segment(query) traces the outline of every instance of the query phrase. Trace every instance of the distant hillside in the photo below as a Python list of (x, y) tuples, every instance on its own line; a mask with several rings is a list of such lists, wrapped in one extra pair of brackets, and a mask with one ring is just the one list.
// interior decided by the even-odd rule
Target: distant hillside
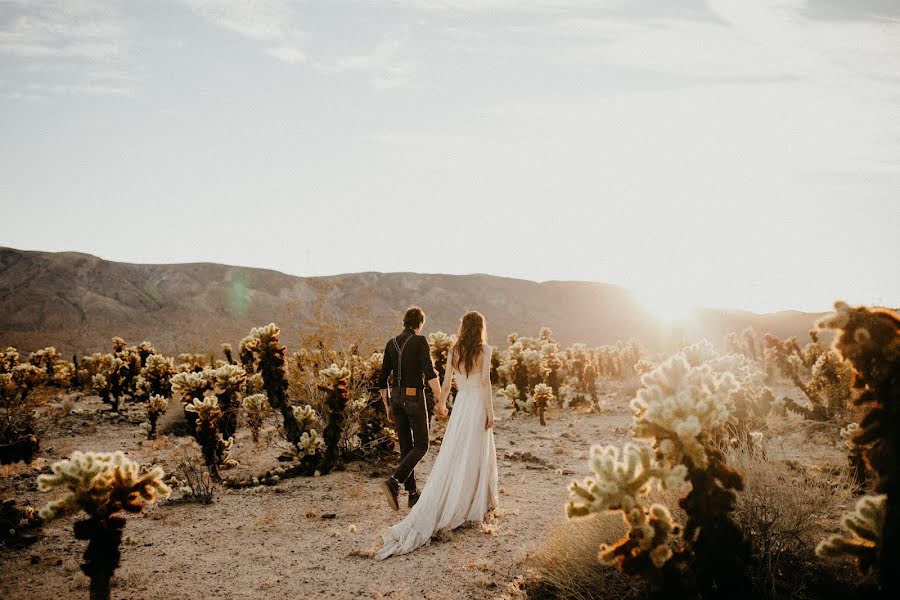
[(340, 324), (361, 311), (367, 314), (373, 338), (380, 338), (398, 329), (403, 309), (415, 302), (429, 315), (425, 330), (455, 332), (462, 312), (473, 308), (487, 316), (491, 344), (503, 345), (508, 332), (534, 336), (541, 325), (549, 326), (560, 343), (584, 342), (595, 345), (636, 337), (653, 349), (682, 337), (706, 337), (718, 344), (726, 332), (749, 326), (781, 336), (803, 336), (819, 315), (790, 311), (761, 315), (748, 312), (702, 309), (693, 323), (673, 329), (661, 325), (639, 305), (630, 292), (615, 285), (586, 282), (536, 282), (485, 275), (455, 275), (371, 272), (322, 277), (297, 277), (270, 270), (203, 263), (156, 265), (110, 262), (88, 254), (26, 251), (0, 247), (0, 346), (14, 345), (26, 351), (53, 344), (63, 353), (109, 350), (111, 336), (118, 335), (133, 343), (147, 339), (166, 352), (217, 350), (221, 342), (237, 343), (253, 327), (274, 321), (284, 330), (283, 341), (290, 347), (298, 346), (300, 330), (307, 330), (324, 298), (332, 320)]

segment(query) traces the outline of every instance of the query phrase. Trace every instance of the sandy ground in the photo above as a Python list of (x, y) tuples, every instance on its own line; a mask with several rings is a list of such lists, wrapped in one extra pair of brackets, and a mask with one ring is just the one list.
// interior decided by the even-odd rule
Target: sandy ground
[[(489, 527), (462, 528), (412, 553), (380, 562), (369, 558), (380, 541), (380, 532), (406, 515), (405, 497), (399, 514), (389, 510), (379, 490), (378, 465), (354, 461), (343, 471), (316, 478), (295, 478), (263, 491), (217, 489), (213, 504), (161, 502), (142, 515), (129, 516), (124, 535), (132, 541), (123, 545), (121, 565), (113, 580), (113, 598), (265, 598), (313, 595), (330, 598), (492, 598), (504, 593), (508, 583), (524, 573), (526, 556), (544, 539), (546, 530), (563, 519), (569, 481), (587, 476), (587, 452), (592, 443), (624, 443), (632, 419), (621, 386), (608, 388), (607, 408), (602, 414), (552, 410), (547, 428), (540, 426), (535, 416), (512, 417), (500, 398), (495, 401), (495, 428), (502, 505)], [(37, 493), (34, 482), (37, 471), (76, 449), (102, 451), (122, 450), (141, 463), (159, 462), (169, 473), (189, 439), (167, 436), (154, 443), (132, 437), (140, 418), (139, 407), (128, 408), (130, 421), (97, 414), (102, 407), (96, 397), (77, 401), (75, 413), (62, 418), (42, 439), (41, 457), (31, 466), (18, 465), (0, 472), (0, 495), (38, 506), (59, 494)], [(0, 549), (0, 597), (12, 600), (88, 596), (88, 580), (78, 569), (85, 543), (73, 539), (71, 517), (48, 523), (39, 542), (23, 550)], [(255, 448), (246, 431), (240, 432), (232, 455), (241, 462), (237, 474), (255, 473), (275, 465), (276, 449), (272, 443), (265, 452)], [(422, 482), (430, 470), (439, 448), (435, 443), (417, 470)], [(535, 459), (523, 459), (521, 453), (530, 453)]]
[[(636, 386), (609, 383), (603, 388), (604, 412), (592, 415), (584, 410), (551, 410), (546, 428), (534, 416), (513, 416), (500, 398), (495, 400), (496, 426), (501, 508), (488, 527), (461, 528), (410, 554), (378, 562), (370, 557), (380, 542), (380, 532), (406, 515), (404, 496), (400, 513), (391, 512), (379, 490), (380, 477), (396, 463), (351, 462), (345, 470), (320, 477), (290, 479), (263, 491), (217, 489), (212, 505), (166, 501), (150, 506), (145, 514), (128, 516), (120, 566), (113, 580), (112, 598), (124, 600), (154, 598), (291, 598), (312, 595), (327, 598), (495, 598), (505, 593), (510, 582), (525, 574), (527, 556), (546, 539), (549, 528), (563, 521), (570, 481), (588, 476), (587, 457), (591, 443), (622, 444), (630, 439), (631, 413), (628, 403)], [(133, 436), (142, 417), (139, 406), (127, 406), (125, 418), (106, 415), (97, 397), (75, 401), (74, 409), (43, 434), (40, 457), (30, 466), (20, 464), (0, 469), (0, 495), (39, 507), (58, 494), (36, 492), (36, 473), (75, 450), (122, 451), (142, 463), (159, 462), (169, 474), (184, 452), (198, 452), (189, 437), (164, 436), (152, 443)], [(46, 524), (41, 540), (22, 550), (0, 549), (0, 598), (36, 600), (88, 596), (88, 581), (78, 568), (86, 542), (74, 540), (71, 517)], [(824, 467), (843, 464), (846, 455), (831, 433), (805, 430), (797, 419), (779, 421), (778, 438), (805, 461)], [(241, 464), (233, 473), (244, 476), (276, 466), (277, 442), (255, 447), (245, 428), (239, 432), (232, 454)], [(440, 447), (435, 443), (416, 471), (424, 482)], [(432, 437), (442, 435), (440, 425)]]

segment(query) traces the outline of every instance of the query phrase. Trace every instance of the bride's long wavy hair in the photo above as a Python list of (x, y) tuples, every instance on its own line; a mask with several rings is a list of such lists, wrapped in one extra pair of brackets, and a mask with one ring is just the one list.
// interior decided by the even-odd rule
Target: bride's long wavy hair
[[(463, 315), (457, 335), (457, 339), (452, 350), (452, 365), (457, 371), (461, 371), (467, 374), (471, 372), (482, 352), (482, 347), (486, 342), (486, 330), (484, 316), (476, 311), (469, 311)], [(462, 364), (464, 369), (459, 368)]]

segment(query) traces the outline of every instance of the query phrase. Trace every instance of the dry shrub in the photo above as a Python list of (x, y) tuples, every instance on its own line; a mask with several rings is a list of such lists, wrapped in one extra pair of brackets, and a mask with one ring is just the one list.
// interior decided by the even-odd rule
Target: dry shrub
[(738, 495), (734, 518), (752, 545), (754, 561), (751, 572), (756, 597), (787, 598), (821, 597), (839, 593), (834, 586), (847, 590), (840, 583), (843, 573), (815, 556), (815, 547), (821, 537), (822, 528), (836, 522), (844, 509), (853, 503), (856, 488), (849, 472), (820, 471), (800, 466), (795, 462), (779, 458), (777, 448), (768, 447), (763, 451), (745, 446), (726, 450), (727, 462), (744, 475), (745, 487)]
[(181, 494), (179, 501), (184, 502), (196, 502), (204, 504), (209, 504), (213, 502), (214, 484), (208, 470), (202, 461), (193, 456), (183, 455), (173, 473), (170, 482)]
[(598, 559), (599, 547), (604, 544), (610, 544), (623, 537), (626, 527), (620, 513), (593, 514), (583, 518), (565, 521), (552, 528), (544, 544), (529, 558), (528, 563), (534, 575), (534, 579), (528, 582), (528, 597), (532, 600), (546, 599), (575, 600), (605, 599), (614, 598), (623, 600), (644, 597), (646, 593), (645, 585), (641, 579), (622, 574), (615, 567), (602, 565)]

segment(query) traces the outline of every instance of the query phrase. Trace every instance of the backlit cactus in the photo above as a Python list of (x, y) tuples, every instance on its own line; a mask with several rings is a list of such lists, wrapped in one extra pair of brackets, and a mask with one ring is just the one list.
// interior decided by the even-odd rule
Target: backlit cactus
[(349, 397), (348, 389), (350, 373), (349, 369), (332, 364), (329, 368), (319, 371), (320, 382), (318, 387), (326, 393), (324, 405), (326, 412), (326, 424), (323, 434), (324, 441), (326, 446), (320, 470), (323, 474), (330, 471), (338, 464), (339, 454), (339, 445), (345, 422), (345, 410)]
[(171, 377), (171, 383), (172, 391), (180, 394), (182, 404), (184, 408), (185, 417), (192, 429), (196, 429), (196, 423), (197, 413), (193, 411), (189, 411), (187, 407), (192, 401), (196, 400), (203, 401), (205, 394), (213, 388), (213, 383), (210, 378), (208, 369), (199, 371), (180, 371)]
[(146, 382), (148, 390), (148, 396), (157, 395), (169, 398), (172, 393), (172, 386), (171, 379), (175, 373), (175, 369), (174, 360), (170, 357), (166, 357), (159, 354), (149, 354), (146, 359), (140, 375)]
[(42, 519), (49, 520), (84, 510), (88, 518), (74, 522), (75, 539), (89, 540), (81, 569), (90, 579), (90, 596), (92, 600), (107, 600), (110, 596), (110, 580), (120, 561), (120, 546), (125, 519), (116, 513), (122, 512), (141, 513), (146, 504), (153, 503), (158, 497), (167, 498), (171, 490), (163, 482), (164, 474), (161, 468), (155, 467), (143, 473), (138, 464), (125, 457), (122, 452), (100, 453), (74, 451), (70, 458), (54, 463), (51, 475), (39, 475), (37, 482), (39, 491), (45, 492), (61, 489), (69, 490), (67, 495), (46, 505), (40, 512)]
[(814, 331), (810, 333), (812, 340), (804, 349), (800, 349), (799, 345), (793, 337), (782, 342), (770, 334), (765, 336), (766, 351), (770, 361), (803, 392), (809, 403), (808, 407), (787, 397), (782, 399), (785, 408), (800, 415), (806, 419), (820, 421), (836, 420), (841, 421), (846, 419), (849, 407), (852, 369), (837, 352), (819, 343), (817, 335)]
[(251, 431), (252, 438), (255, 443), (259, 443), (259, 432), (266, 417), (273, 413), (264, 394), (258, 393), (243, 398), (241, 405), (243, 409), (247, 424)]
[(510, 406), (516, 411), (518, 410), (517, 403), (520, 397), (520, 393), (515, 384), (511, 383), (499, 391), (499, 394), (508, 400)]
[(630, 529), (626, 536), (611, 546), (601, 546), (599, 555), (600, 563), (615, 565), (625, 573), (653, 572), (650, 566), (660, 569), (672, 555), (672, 545), (680, 544), (681, 527), (673, 520), (667, 508), (660, 504), (644, 505), (641, 500), (655, 484), (661, 489), (681, 492), (689, 487), (686, 481), (687, 471), (685, 465), (663, 466), (653, 460), (651, 449), (628, 444), (621, 451), (613, 446), (595, 446), (591, 448), (590, 466), (596, 475), (596, 479), (587, 479), (583, 483), (573, 482), (569, 489), (573, 498), (566, 507), (568, 518), (619, 510)]
[[(900, 511), (900, 316), (891, 310), (865, 307), (851, 307), (843, 302), (836, 302), (834, 313), (819, 322), (819, 327), (838, 330), (834, 345), (835, 349), (853, 365), (853, 386), (858, 392), (852, 403), (862, 411), (858, 430), (852, 438), (853, 444), (861, 451), (867, 467), (874, 479), (874, 491), (883, 496), (883, 525), (880, 536), (881, 543), (873, 550), (874, 556), (868, 565), (875, 574), (887, 597), (900, 593)], [(828, 546), (833, 551), (850, 550), (850, 546)]]
[(28, 363), (19, 364), (19, 354), (15, 348), (9, 347), (0, 353), (0, 464), (8, 464), (23, 461), (30, 463), (39, 448), (39, 441), (34, 428), (34, 406), (29, 397), (31, 390), (46, 382), (47, 377), (44, 369)]
[(533, 399), (533, 406), (539, 417), (540, 423), (542, 426), (546, 426), (545, 413), (554, 397), (552, 389), (547, 384), (539, 383), (534, 388), (532, 397)]
[(148, 439), (153, 439), (156, 435), (157, 423), (159, 416), (165, 412), (168, 406), (168, 398), (155, 394), (150, 396), (147, 412), (148, 420), (141, 425), (141, 432), (146, 433)]
[[(670, 358), (641, 379), (643, 385), (632, 402), (635, 421), (634, 438), (649, 440), (660, 464), (672, 470), (682, 464), (687, 470), (691, 491), (678, 502), (686, 514), (685, 533), (686, 550), (677, 556), (684, 569), (676, 585), (684, 592), (705, 596), (736, 597), (746, 595), (749, 588), (748, 567), (750, 559), (750, 546), (731, 515), (735, 505), (735, 491), (743, 490), (743, 480), (738, 472), (729, 467), (715, 442), (730, 419), (733, 408), (732, 395), (740, 388), (736, 377), (730, 372), (716, 373), (708, 363), (692, 366), (689, 360), (699, 362), (711, 358), (705, 345), (695, 345)], [(675, 584), (670, 578), (666, 585)]]
[(226, 364), (210, 372), (210, 377), (213, 383), (215, 393), (218, 399), (222, 414), (218, 424), (219, 429), (225, 439), (234, 437), (237, 428), (238, 416), (238, 396), (246, 383), (246, 373), (242, 367), (234, 364)]
[(243, 365), (255, 365), (256, 372), (261, 373), (266, 396), (271, 407), (282, 415), (285, 434), (289, 442), (296, 447), (301, 441), (302, 431), (295, 420), (292, 409), (287, 397), (288, 382), (286, 377), (285, 348), (279, 341), (280, 330), (273, 322), (266, 326), (252, 329), (250, 334), (241, 341), (239, 354)]
[(884, 542), (883, 538), (885, 526), (887, 495), (865, 496), (859, 499), (853, 511), (844, 514), (841, 523), (850, 535), (834, 535), (821, 542), (816, 548), (816, 554), (825, 558), (853, 557), (857, 562), (861, 572), (868, 573), (876, 567)]
[(196, 437), (201, 447), (204, 459), (211, 476), (216, 481), (222, 481), (218, 466), (223, 465), (231, 466), (236, 463), (228, 459), (228, 453), (233, 442), (233, 438), (224, 439), (218, 432), (218, 422), (222, 415), (218, 400), (215, 396), (207, 396), (203, 400), (195, 399), (185, 406), (185, 410), (196, 415), (195, 424)]

